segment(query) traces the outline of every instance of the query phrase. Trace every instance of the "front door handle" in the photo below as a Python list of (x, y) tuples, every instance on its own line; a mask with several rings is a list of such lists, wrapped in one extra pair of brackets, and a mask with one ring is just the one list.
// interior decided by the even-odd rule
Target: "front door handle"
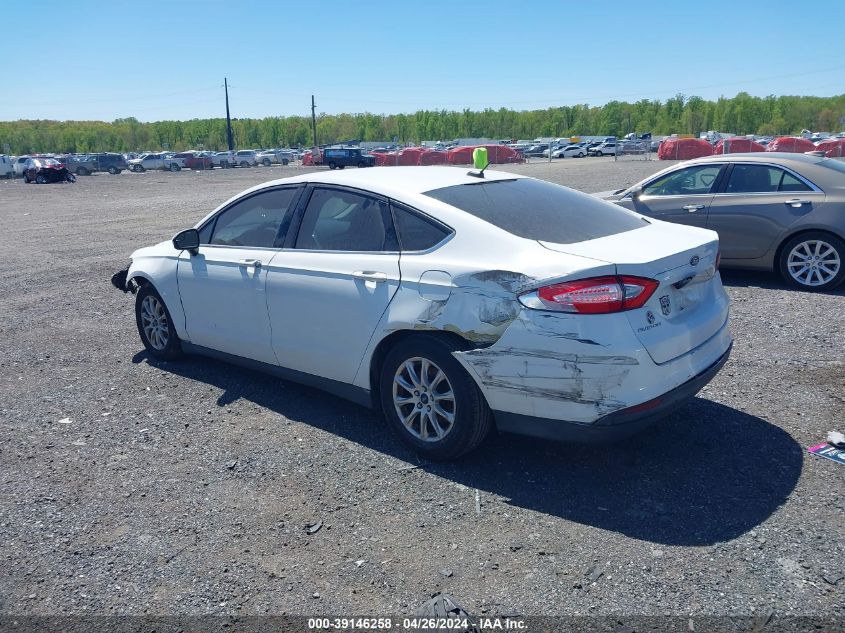
[(251, 267), (260, 268), (262, 265), (262, 261), (257, 259), (243, 259), (238, 261), (238, 265), (242, 267)]
[(807, 205), (812, 204), (810, 200), (792, 199), (784, 202), (791, 207), (795, 208), (799, 208), (806, 203)]
[(705, 205), (700, 205), (690, 204), (682, 207), (682, 208), (690, 213), (694, 213), (698, 210), (703, 209)]
[(387, 274), (382, 272), (374, 271), (356, 271), (352, 273), (353, 278), (366, 281), (370, 281), (380, 283), (387, 281)]

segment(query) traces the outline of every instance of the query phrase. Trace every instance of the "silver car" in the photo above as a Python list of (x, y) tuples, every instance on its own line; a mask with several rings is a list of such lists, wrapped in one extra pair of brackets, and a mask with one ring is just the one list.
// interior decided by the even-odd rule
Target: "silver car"
[(672, 166), (625, 190), (618, 191), (606, 198), (627, 208), (653, 218), (716, 230), (719, 235), (722, 267), (778, 271), (788, 283), (810, 290), (831, 290), (845, 281), (845, 161), (800, 154), (776, 153), (750, 153), (704, 157)]

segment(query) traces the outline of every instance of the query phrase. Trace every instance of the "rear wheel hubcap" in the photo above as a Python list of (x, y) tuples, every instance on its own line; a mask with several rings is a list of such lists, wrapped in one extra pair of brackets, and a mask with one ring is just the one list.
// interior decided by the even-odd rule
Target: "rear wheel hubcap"
[(819, 286), (830, 282), (839, 273), (841, 266), (840, 255), (832, 245), (822, 240), (808, 240), (798, 244), (790, 251), (787, 261), (787, 268), (790, 275), (793, 279), (802, 285), (809, 286)]
[(393, 381), (392, 393), (395, 410), (406, 430), (416, 438), (426, 442), (436, 442), (446, 437), (453, 428), (455, 419), (455, 399), (452, 387), (445, 373), (432, 361), (419, 357), (413, 357), (401, 364), (396, 371)]

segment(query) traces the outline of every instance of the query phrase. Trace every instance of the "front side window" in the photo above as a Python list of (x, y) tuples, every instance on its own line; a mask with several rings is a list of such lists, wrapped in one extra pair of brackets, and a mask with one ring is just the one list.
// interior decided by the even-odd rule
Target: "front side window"
[(397, 249), (396, 241), (388, 206), (385, 202), (362, 194), (338, 189), (316, 188), (313, 193), (304, 214), (294, 248), (301, 249), (341, 251), (362, 251), (369, 252), (392, 251)]
[[(235, 203), (219, 214), (213, 222), (211, 237), (207, 243), (214, 245), (249, 247), (273, 247), (280, 232), (286, 230), (298, 192), (298, 188), (287, 188), (258, 193)], [(200, 231), (200, 243), (206, 243), (202, 237), (207, 237), (206, 225)]]
[(647, 195), (659, 196), (664, 195), (687, 195), (706, 194), (711, 192), (721, 169), (723, 165), (699, 165), (681, 169), (662, 176), (643, 187), (643, 193)]

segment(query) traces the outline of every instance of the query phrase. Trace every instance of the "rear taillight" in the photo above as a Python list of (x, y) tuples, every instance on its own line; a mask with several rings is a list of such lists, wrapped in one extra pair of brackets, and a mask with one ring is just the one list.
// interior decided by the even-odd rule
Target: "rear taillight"
[(528, 308), (542, 309), (585, 314), (601, 314), (617, 312), (639, 308), (645, 304), (659, 285), (658, 281), (640, 277), (623, 275), (598, 277), (559, 283), (546, 286), (519, 296), (520, 302)]

